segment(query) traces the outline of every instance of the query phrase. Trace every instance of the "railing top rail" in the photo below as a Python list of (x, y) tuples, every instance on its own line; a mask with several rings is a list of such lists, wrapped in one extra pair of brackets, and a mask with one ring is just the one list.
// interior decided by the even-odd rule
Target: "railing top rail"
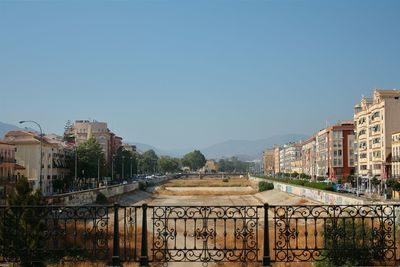
[[(321, 204), (299, 205), (275, 205), (265, 204), (270, 208), (306, 208), (329, 207), (336, 207), (340, 208), (347, 207), (393, 207), (395, 208), (400, 207), (400, 203), (398, 204), (385, 203), (381, 204), (365, 204), (339, 205)], [(11, 205), (0, 205), (0, 208), (96, 208), (94, 207), (103, 208), (113, 208), (116, 206), (113, 204), (102, 205), (98, 204), (92, 204), (90, 205), (34, 205)], [(146, 205), (149, 208), (155, 208), (153, 207), (162, 208), (191, 208), (222, 207), (234, 207), (243, 208), (247, 207), (252, 208), (262, 208), (265, 206), (264, 204), (260, 205)], [(118, 204), (117, 206), (121, 208), (140, 208), (144, 205), (124, 205)]]

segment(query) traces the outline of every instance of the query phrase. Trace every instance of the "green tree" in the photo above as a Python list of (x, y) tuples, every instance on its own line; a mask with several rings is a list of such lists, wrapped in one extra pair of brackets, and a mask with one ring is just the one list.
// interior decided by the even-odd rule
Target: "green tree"
[(179, 159), (166, 156), (161, 156), (158, 160), (158, 166), (159, 170), (163, 173), (173, 173), (178, 171), (180, 166), (180, 162)]
[(301, 173), (300, 176), (301, 179), (310, 179), (312, 178), (308, 175), (304, 173)]
[[(137, 155), (127, 150), (122, 147), (120, 147), (117, 151), (115, 156), (114, 165), (114, 171), (117, 176), (123, 178), (130, 177), (131, 169), (131, 165), (132, 167), (132, 174), (137, 174), (138, 168), (138, 159)], [(122, 166), (123, 164), (124, 173), (124, 177), (122, 177)]]
[(69, 171), (64, 177), (63, 179), (59, 180), (56, 181), (54, 186), (54, 181), (53, 184), (53, 188), (56, 192), (63, 191), (68, 191), (68, 189), (72, 187), (74, 183), (75, 173), (75, 152), (76, 154), (75, 148), (74, 150), (68, 151), (65, 155), (65, 161), (66, 167)]
[(87, 178), (96, 178), (98, 174), (98, 163), (100, 163), (100, 176), (103, 176), (106, 170), (105, 165), (105, 157), (101, 147), (99, 143), (92, 137), (82, 144), (77, 147), (78, 167), (78, 177)]
[(388, 179), (386, 182), (387, 187), (388, 187), (395, 191), (400, 191), (400, 184), (398, 180), (396, 179)]
[(154, 173), (157, 169), (158, 156), (156, 154), (154, 150), (148, 150), (141, 155), (138, 161), (138, 166), (140, 173)]
[(198, 150), (193, 150), (195, 151), (186, 154), (182, 159), (182, 164), (184, 167), (188, 167), (192, 170), (197, 170), (204, 166), (206, 161), (205, 156)]
[(39, 191), (33, 192), (26, 178), (21, 178), (17, 181), (15, 189), (9, 196), (7, 200), (9, 208), (2, 210), (0, 225), (0, 250), (7, 259), (20, 261), (21, 266), (44, 266), (44, 260), (46, 259), (45, 250), (45, 238), (47, 227), (44, 220), (45, 216), (45, 208), (38, 205), (45, 205), (44, 199)]
[(379, 179), (375, 176), (371, 179), (371, 182), (374, 187), (375, 185), (375, 187), (380, 185), (381, 184), (381, 180)]
[(220, 159), (218, 163), (218, 171), (221, 172), (226, 172), (226, 164), (224, 159)]
[(227, 172), (231, 173), (236, 172), (242, 173), (247, 171), (249, 167), (249, 163), (247, 162), (241, 161), (236, 157), (232, 157), (228, 159), (221, 159), (218, 164), (219, 168), (219, 171), (223, 172)]

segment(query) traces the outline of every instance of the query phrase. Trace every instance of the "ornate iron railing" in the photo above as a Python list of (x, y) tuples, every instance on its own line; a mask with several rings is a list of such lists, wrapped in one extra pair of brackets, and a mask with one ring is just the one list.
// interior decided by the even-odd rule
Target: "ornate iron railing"
[(366, 260), (366, 265), (370, 265), (374, 262), (386, 263), (399, 261), (399, 253), (397, 245), (398, 234), (396, 223), (396, 211), (399, 207), (392, 205), (335, 206), (324, 205), (320, 206), (270, 206), (273, 223), (273, 252), (271, 260), (277, 262), (321, 261), (330, 258), (340, 262), (357, 257), (365, 257), (359, 261)]
[(295, 206), (264, 205), (260, 206), (146, 206), (121, 206), (117, 204), (105, 206), (84, 206), (78, 207), (56, 206), (42, 206), (0, 207), (0, 262), (8, 262), (33, 263), (45, 260), (49, 262), (72, 261), (101, 261), (116, 265), (122, 262), (140, 262), (141, 266), (146, 266), (152, 262), (167, 264), (169, 262), (253, 262), (267, 266), (272, 262), (297, 262), (329, 260), (339, 263), (353, 257), (360, 257), (359, 262), (366, 263), (397, 264), (400, 260), (400, 253), (398, 247), (399, 234), (397, 217), (399, 206), (389, 205), (335, 206), (331, 205)]

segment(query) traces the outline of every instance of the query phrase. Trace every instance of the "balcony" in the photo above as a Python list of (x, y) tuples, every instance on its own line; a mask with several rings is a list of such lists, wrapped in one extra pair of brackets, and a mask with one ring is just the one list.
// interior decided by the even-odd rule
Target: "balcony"
[(364, 158), (359, 158), (359, 162), (364, 163), (366, 163), (368, 160), (366, 157)]
[(380, 149), (381, 147), (381, 143), (373, 143), (372, 145), (372, 149), (378, 149), (376, 148)]
[(12, 158), (0, 158), (0, 164), (3, 163), (16, 163), (16, 160)]
[(392, 162), (400, 162), (400, 156), (393, 156), (392, 158)]

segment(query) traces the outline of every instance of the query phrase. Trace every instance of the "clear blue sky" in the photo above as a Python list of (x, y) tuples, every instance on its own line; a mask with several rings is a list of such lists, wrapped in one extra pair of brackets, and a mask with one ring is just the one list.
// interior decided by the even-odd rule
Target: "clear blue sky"
[(362, 94), (371, 95), (374, 87), (391, 89), (400, 87), (400, 1), (350, 1), (299, 0), (249, 1), (217, 0), (205, 1), (155, 1), (0, 1), (0, 74), (1, 106), (0, 121), (15, 124), (22, 119), (30, 119), (39, 121), (46, 132), (61, 133), (67, 120), (92, 119), (109, 122), (109, 128), (127, 140), (147, 143), (162, 148), (202, 147), (230, 139), (259, 139), (277, 134), (292, 133), (310, 134), (324, 127), (326, 119), (330, 124), (340, 119), (352, 119), (353, 105), (358, 102)]

